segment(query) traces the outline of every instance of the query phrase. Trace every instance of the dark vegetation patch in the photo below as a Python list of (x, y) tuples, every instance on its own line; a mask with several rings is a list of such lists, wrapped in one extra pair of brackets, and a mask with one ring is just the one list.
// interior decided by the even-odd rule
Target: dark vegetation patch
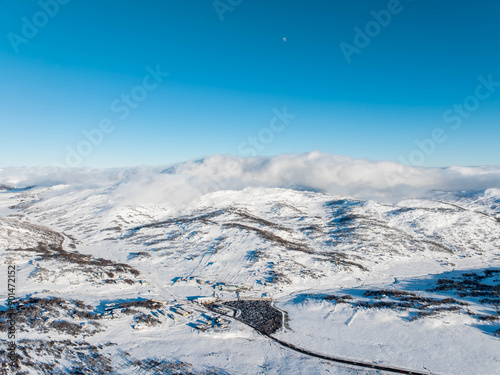
[(59, 247), (48, 246), (44, 244), (40, 244), (38, 247), (30, 249), (18, 249), (18, 251), (35, 252), (40, 257), (36, 260), (56, 260), (73, 264), (85, 267), (112, 267), (114, 272), (119, 273), (129, 273), (135, 276), (140, 275), (139, 271), (124, 263), (119, 263), (103, 258), (95, 258), (90, 255), (87, 255), (76, 252), (69, 252)]
[(248, 212), (249, 211), (243, 210), (238, 210), (234, 209), (229, 211), (233, 212), (240, 217), (246, 220), (262, 226), (265, 227), (271, 228), (288, 232), (293, 232), (293, 230), (289, 228), (264, 219), (253, 215)]
[(347, 304), (355, 308), (378, 309), (389, 309), (397, 311), (404, 311), (409, 313), (408, 320), (413, 321), (426, 316), (432, 316), (444, 311), (469, 313), (466, 307), (467, 303), (450, 298), (438, 299), (440, 298), (428, 298), (420, 296), (414, 293), (400, 290), (366, 290), (361, 297), (354, 298), (350, 295), (340, 295), (306, 294), (298, 295), (294, 301), (302, 301), (306, 299), (311, 299), (331, 301), (341, 304)]
[[(328, 259), (332, 263), (342, 266), (348, 269), (352, 267), (358, 268), (364, 271), (368, 271), (368, 269), (362, 265), (358, 263), (351, 260), (352, 257), (360, 259), (359, 257), (354, 256), (350, 256), (347, 254), (336, 251), (334, 252), (322, 252), (318, 254)], [(326, 259), (317, 258), (317, 260), (323, 261)]]
[(287, 208), (293, 211), (297, 214), (301, 215), (305, 215), (305, 213), (293, 205), (282, 202), (274, 205), (277, 209)]
[[(87, 375), (102, 374), (113, 374), (113, 369), (111, 360), (102, 354), (99, 347), (90, 344), (86, 342), (76, 342), (68, 340), (59, 341), (37, 340), (21, 339), (18, 343), (16, 354), (16, 365), (19, 370), (16, 374), (26, 374), (31, 373), (52, 375), (75, 374)], [(0, 374), (6, 374), (11, 373), (9, 367), (9, 362), (7, 358), (7, 340), (0, 340), (0, 361), (2, 364), (0, 368)]]
[(152, 359), (137, 359), (133, 358), (126, 352), (122, 353), (122, 357), (125, 362), (128, 369), (133, 368), (135, 373), (149, 375), (194, 375), (229, 375), (229, 373), (221, 369), (215, 368), (202, 369), (196, 368), (190, 363), (179, 361), (160, 360)]
[(259, 224), (265, 227), (291, 232), (293, 231), (289, 228), (253, 215), (246, 210), (236, 209), (231, 208), (226, 210), (223, 209), (201, 214), (174, 218), (142, 225), (130, 229), (129, 234), (125, 237), (131, 237), (137, 234), (141, 230), (149, 228), (158, 228), (173, 225), (184, 224), (186, 223), (191, 224), (195, 222), (209, 223), (216, 224), (210, 219), (213, 219), (224, 214), (233, 213), (243, 219), (250, 222)]
[(308, 234), (321, 233), (321, 234), (323, 233), (323, 229), (318, 225), (313, 225), (315, 224), (311, 225), (310, 225), (298, 228), (299, 231)]
[[(63, 268), (56, 274), (45, 268), (39, 266), (35, 272), (30, 277), (34, 278), (38, 277), (41, 281), (49, 277), (53, 273), (56, 277), (63, 272), (70, 272), (90, 275), (97, 281), (104, 283), (114, 283), (119, 280), (129, 284), (135, 283), (129, 278), (134, 278), (140, 275), (140, 272), (129, 265), (124, 263), (119, 263), (103, 258), (97, 258), (74, 251), (67, 251), (62, 248), (62, 245), (49, 245), (40, 243), (37, 247), (33, 248), (11, 250), (9, 251), (24, 252), (35, 254), (37, 262), (46, 261), (56, 261), (70, 266), (72, 268)], [(116, 279), (113, 278), (119, 275), (120, 277)]]
[(291, 284), (291, 280), (283, 273), (272, 268), (270, 272), (269, 270), (269, 275), (266, 281), (269, 283), (278, 284)]
[(338, 207), (342, 207), (348, 205), (355, 206), (360, 204), (363, 202), (358, 201), (354, 201), (346, 199), (342, 199), (338, 200), (334, 200), (326, 202), (324, 206), (334, 208)]
[(339, 296), (333, 295), (326, 295), (324, 298), (325, 300), (330, 301), (334, 301), (337, 303), (347, 303), (353, 299), (352, 296), (348, 295), (343, 295)]
[(225, 213), (223, 209), (199, 215), (193, 215), (182, 217), (174, 218), (158, 222), (155, 222), (135, 227), (129, 230), (129, 234), (123, 237), (125, 238), (129, 238), (134, 236), (140, 231), (144, 229), (151, 228), (160, 228), (172, 225), (173, 224), (182, 224), (186, 223), (190, 224), (198, 221), (203, 222), (207, 222), (211, 219), (221, 215)]
[(144, 360), (136, 360), (131, 364), (138, 367), (143, 371), (150, 371), (156, 374), (194, 374), (191, 370), (192, 366), (184, 362), (175, 362), (161, 361), (150, 359)]
[(164, 305), (160, 302), (151, 300), (144, 299), (146, 300), (139, 300), (127, 302), (124, 302), (117, 305), (118, 308), (130, 308), (134, 307), (139, 308), (145, 308), (150, 310), (157, 309), (161, 308)]
[[(75, 336), (82, 335), (92, 335), (98, 332), (102, 331), (101, 324), (97, 321), (102, 317), (94, 311), (93, 306), (85, 305), (81, 300), (67, 300), (56, 297), (49, 297), (47, 298), (33, 298), (21, 299), (17, 306), (16, 323), (16, 329), (23, 332), (31, 332), (35, 331), (43, 333), (54, 332)], [(0, 311), (0, 332), (7, 332), (10, 314), (9, 310)]]
[[(188, 215), (143, 225), (132, 228), (124, 238), (136, 237), (132, 241), (139, 241), (147, 246), (165, 242), (169, 243), (183, 232), (187, 239), (198, 233), (197, 231), (187, 232), (185, 226), (197, 223), (220, 226), (229, 229), (234, 228), (254, 234), (264, 241), (283, 249), (300, 252), (311, 255), (316, 255), (315, 259), (321, 262), (329, 262), (341, 267), (348, 269), (355, 267), (366, 270), (363, 266), (354, 260), (354, 256), (332, 251), (317, 252), (307, 242), (287, 239), (282, 233), (293, 233), (295, 230), (285, 226), (257, 216), (243, 209), (230, 208)], [(185, 231), (174, 230), (174, 234), (158, 234), (148, 235), (142, 231), (150, 228), (161, 228), (176, 229), (173, 227), (182, 227)], [(283, 282), (288, 282), (285, 276), (277, 271), (269, 275), (269, 283)], [(268, 256), (264, 251), (257, 250), (249, 254), (249, 261), (256, 262)], [(308, 235), (315, 232), (322, 232), (322, 228), (316, 225), (310, 225), (297, 230)], [(225, 237), (221, 237), (216, 245), (211, 248), (214, 254), (227, 245), (224, 243)], [(215, 219), (222, 216), (229, 220), (221, 222)], [(177, 254), (182, 253), (182, 249), (178, 249)], [(131, 258), (140, 255), (130, 254)]]
[[(454, 213), (460, 210), (449, 208), (437, 207), (435, 208), (425, 207), (404, 207), (400, 208), (397, 208), (390, 212), (393, 214), (398, 214), (415, 211), (424, 211), (436, 213)], [(461, 209), (462, 211), (465, 209)]]
[(154, 317), (150, 314), (144, 313), (140, 313), (134, 316), (134, 321), (139, 324), (143, 324), (147, 326), (154, 326), (159, 325), (161, 324), (161, 320), (157, 319), (159, 318)]
[(123, 309), (121, 312), (124, 314), (130, 315), (134, 315), (140, 313), (140, 311), (138, 310), (127, 307), (128, 308)]
[(428, 248), (433, 251), (453, 253), (451, 249), (444, 245), (439, 243), (437, 239), (421, 238), (416, 238), (403, 230), (388, 225), (386, 221), (363, 215), (358, 214), (353, 212), (353, 208), (362, 205), (363, 202), (344, 200), (338, 200), (329, 202), (324, 205), (331, 210), (329, 213), (329, 219), (326, 224), (330, 237), (325, 243), (333, 246), (344, 243), (355, 243), (359, 246), (360, 243), (365, 244), (366, 250), (372, 248), (371, 243), (373, 239), (373, 233), (386, 238), (384, 251), (387, 253), (399, 253), (398, 247), (418, 249), (423, 249)]
[(282, 246), (288, 250), (293, 251), (297, 251), (313, 255), (314, 251), (306, 245), (285, 239), (271, 232), (260, 229), (242, 224), (236, 223), (227, 223), (222, 225), (223, 227), (230, 228), (236, 228), (247, 231), (256, 233), (259, 237), (263, 239)]
[(253, 263), (257, 262), (263, 259), (266, 259), (267, 255), (265, 251), (261, 249), (256, 249), (258, 250), (250, 251), (248, 254), (248, 261), (249, 261)]
[[(23, 239), (32, 245), (39, 244), (47, 244), (54, 248), (61, 249), (64, 241), (64, 236), (61, 234), (46, 227), (21, 221), (17, 219), (9, 218), (0, 218), (0, 221), (4, 227), (3, 230), (6, 230), (7, 234), (19, 232), (26, 232), (27, 234), (23, 235)], [(8, 247), (7, 250), (16, 250)]]
[(318, 252), (312, 249), (308, 245), (288, 240), (287, 240), (271, 232), (238, 223), (228, 223), (223, 225), (223, 227), (230, 228), (236, 228), (254, 233), (261, 238), (280, 246), (290, 251), (296, 251), (312, 255), (322, 256), (315, 258), (319, 261), (328, 261), (335, 264), (349, 268), (353, 266), (366, 271), (367, 269), (361, 265), (348, 259), (348, 255), (337, 252)]
[(115, 310), (116, 309), (121, 311), (119, 312), (128, 315), (134, 315), (133, 319), (134, 319), (135, 324), (140, 324), (148, 326), (155, 326), (161, 324), (161, 320), (154, 316), (149, 312), (143, 310), (155, 310), (159, 309), (164, 306), (162, 303), (157, 301), (145, 299), (146, 300), (137, 300), (126, 302), (118, 303), (111, 309)]
[(103, 232), (108, 231), (117, 232), (121, 232), (122, 228), (120, 225), (116, 225), (118, 226), (105, 228), (101, 230)]
[(451, 293), (460, 297), (488, 308), (492, 313), (488, 314), (480, 313), (476, 313), (469, 311), (467, 313), (482, 322), (488, 322), (492, 323), (500, 321), (500, 269), (487, 269), (480, 271), (463, 273), (456, 277), (451, 278), (442, 278), (437, 280), (435, 286), (427, 291), (432, 292)]
[(436, 316), (443, 313), (454, 313), (468, 315), (479, 323), (488, 323), (490, 327), (478, 325), (477, 327), (481, 329), (486, 333), (500, 336), (500, 330), (494, 326), (500, 324), (500, 269), (491, 269), (482, 271), (463, 273), (452, 279), (437, 279), (434, 287), (426, 291), (433, 293), (452, 293), (453, 296), (423, 296), (415, 292), (392, 289), (365, 290), (358, 296), (335, 294), (299, 294), (294, 298), (293, 303), (300, 303), (306, 300), (319, 300), (332, 301), (336, 303), (349, 305), (353, 308), (380, 309), (390, 309), (396, 311), (406, 312), (408, 321), (415, 321), (423, 318)]
[(478, 273), (474, 272), (464, 273), (460, 275), (460, 277), (452, 279), (441, 279), (437, 280), (437, 286), (429, 290), (435, 292), (435, 291), (444, 292), (450, 291), (463, 298), (471, 298), (480, 297), (484, 298), (479, 302), (490, 303), (496, 305), (500, 305), (500, 269), (489, 269)]

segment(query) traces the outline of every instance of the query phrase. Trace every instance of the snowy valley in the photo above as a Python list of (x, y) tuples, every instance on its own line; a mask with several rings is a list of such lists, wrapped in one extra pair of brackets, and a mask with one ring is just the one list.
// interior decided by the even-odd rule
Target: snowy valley
[[(15, 265), (17, 306), (16, 335), (20, 368), (27, 373), (200, 374), (374, 374), (387, 372), (329, 361), (279, 345), (281, 341), (320, 355), (433, 374), (499, 374), (500, 365), (500, 191), (495, 189), (476, 191), (431, 191), (420, 197), (398, 199), (393, 202), (288, 188), (254, 187), (205, 193), (183, 204), (118, 199), (121, 183), (112, 182), (97, 184), (50, 183), (34, 186), (3, 186), (0, 191), (0, 278), (7, 280), (7, 265)], [(6, 290), (1, 290), (0, 337), (6, 345), (8, 313)], [(6, 347), (2, 345), (0, 356), (5, 364)]]

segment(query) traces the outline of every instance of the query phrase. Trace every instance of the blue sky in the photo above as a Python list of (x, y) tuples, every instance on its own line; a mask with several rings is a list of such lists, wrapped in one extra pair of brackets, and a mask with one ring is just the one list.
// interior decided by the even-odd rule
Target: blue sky
[[(57, 0), (27, 1), (4, 0), (0, 2), (0, 166), (62, 165), (104, 167), (166, 164), (218, 153), (240, 155), (270, 155), (317, 150), (361, 159), (402, 161), (408, 164), (431, 166), (500, 164), (500, 2), (492, 0), (420, 1), (302, 0), (221, 0), (217, 2), (197, 0), (146, 0), (138, 2), (79, 0)], [(90, 142), (82, 132), (98, 132), (100, 123), (108, 118), (110, 130)], [(129, 101), (127, 116), (116, 109), (124, 105), (123, 96), (133, 93), (142, 101)], [(368, 34), (363, 43), (356, 44), (357, 29)], [(289, 116), (284, 124), (274, 117), (285, 109)], [(341, 43), (357, 50), (346, 58)], [(160, 82), (151, 77), (150, 70), (161, 71)], [(35, 34), (26, 21), (37, 29)]]

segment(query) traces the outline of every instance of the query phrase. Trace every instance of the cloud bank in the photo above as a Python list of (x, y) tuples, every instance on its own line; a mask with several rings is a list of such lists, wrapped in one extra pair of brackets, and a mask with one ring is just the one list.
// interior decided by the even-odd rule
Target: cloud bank
[(268, 157), (256, 157), (246, 158), (228, 155), (216, 155), (200, 160), (181, 163), (164, 168), (154, 167), (144, 167), (113, 169), (6, 168), (0, 170), (0, 184), (11, 185), (18, 187), (35, 185), (48, 186), (63, 184), (79, 187), (115, 186), (117, 198), (139, 203), (182, 202), (209, 193), (224, 190), (239, 190), (249, 187), (257, 187), (303, 189), (361, 198), (398, 198), (422, 196), (433, 190), (456, 191), (477, 191), (500, 188), (500, 166), (432, 168), (412, 167), (389, 161), (372, 161), (335, 155), (315, 151), (304, 154), (286, 154)]

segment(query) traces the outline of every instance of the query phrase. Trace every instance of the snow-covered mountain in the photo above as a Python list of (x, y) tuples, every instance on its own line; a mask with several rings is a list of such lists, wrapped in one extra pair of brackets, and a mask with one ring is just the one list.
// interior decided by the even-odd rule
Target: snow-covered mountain
[[(198, 194), (184, 195), (189, 177), (183, 171), (183, 184), (160, 187), (179, 171), (175, 169), (134, 172), (134, 185), (128, 171), (107, 171), (84, 182), (79, 178), (33, 177), (29, 172), (16, 170), (0, 172), (0, 260), (17, 267), (16, 292), (18, 300), (17, 338), (21, 369), (30, 373), (113, 373), (120, 374), (193, 373), (368, 374), (385, 372), (316, 358), (306, 352), (426, 373), (447, 374), (500, 374), (500, 190), (493, 188), (478, 190), (437, 190), (380, 199), (293, 188), (247, 186), (220, 187)], [(6, 293), (3, 289), (0, 329), (4, 345), (8, 321)], [(7, 265), (0, 270), (1, 280), (7, 280)], [(304, 353), (282, 345), (280, 341), (303, 349)]]

